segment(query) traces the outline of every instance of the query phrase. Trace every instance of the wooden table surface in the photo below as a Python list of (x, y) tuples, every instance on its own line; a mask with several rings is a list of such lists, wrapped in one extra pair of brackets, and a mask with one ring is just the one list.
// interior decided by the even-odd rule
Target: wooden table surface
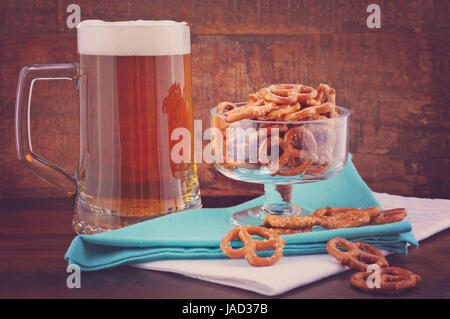
[[(71, 200), (57, 199), (40, 199), (24, 200), (0, 200), (0, 298), (180, 298), (187, 299), (206, 298), (265, 298), (265, 296), (239, 289), (207, 282), (169, 273), (137, 269), (125, 266), (99, 271), (81, 273), (81, 289), (69, 289), (66, 285), (67, 275), (66, 270), (67, 264), (63, 257), (71, 241), (74, 237), (70, 229), (73, 208)], [(409, 291), (394, 295), (380, 295), (385, 298), (450, 298), (450, 292), (450, 230), (446, 230), (421, 242), (420, 248), (410, 248), (408, 256), (395, 254), (388, 257), (388, 261), (393, 265), (409, 269), (421, 275), (423, 280), (418, 286)], [(349, 285), (350, 272), (348, 271), (290, 291), (277, 297), (283, 298), (371, 298), (371, 294), (358, 291)], [(231, 197), (223, 198), (203, 197), (204, 207), (222, 207), (237, 204), (251, 198), (248, 197)]]

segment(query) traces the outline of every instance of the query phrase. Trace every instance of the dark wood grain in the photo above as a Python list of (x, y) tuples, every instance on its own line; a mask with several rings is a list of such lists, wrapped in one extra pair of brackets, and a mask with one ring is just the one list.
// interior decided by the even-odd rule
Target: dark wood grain
[[(187, 0), (113, 0), (107, 1), (79, 0), (82, 19), (97, 18), (106, 20), (159, 19), (185, 20), (191, 25), (194, 117), (203, 120), (204, 129), (209, 125), (209, 109), (222, 100), (244, 101), (248, 94), (265, 85), (282, 82), (299, 82), (315, 85), (324, 81), (336, 88), (338, 104), (349, 107), (352, 111), (350, 127), (350, 150), (354, 155), (354, 163), (365, 180), (374, 191), (413, 196), (449, 198), (450, 132), (449, 93), (450, 47), (448, 39), (450, 34), (449, 0), (378, 0), (382, 10), (382, 29), (371, 30), (366, 27), (366, 7), (373, 1), (339, 0), (284, 0), (229, 1)], [(66, 8), (73, 0), (28, 0), (20, 1), (6, 0), (0, 2), (0, 40), (4, 49), (0, 51), (0, 198), (55, 197), (64, 195), (17, 163), (14, 141), (14, 107), (18, 73), (23, 66), (35, 63), (71, 62), (76, 60), (76, 31), (66, 27)], [(53, 83), (37, 82), (33, 95), (31, 123), (33, 147), (37, 153), (71, 171), (76, 170), (78, 157), (78, 96), (70, 82), (49, 81)], [(199, 171), (202, 195), (262, 194), (262, 186), (233, 181), (218, 174), (212, 165), (202, 164)]]
[[(70, 229), (73, 207), (71, 200), (53, 199), (24, 199), (20, 200), (0, 200), (0, 298), (182, 298), (186, 299), (205, 298), (267, 298), (264, 296), (243, 290), (193, 279), (179, 275), (161, 272), (143, 270), (125, 266), (93, 272), (82, 272), (81, 289), (70, 289), (66, 287), (67, 275), (66, 270), (67, 264), (63, 257), (73, 237)], [(450, 274), (448, 270), (450, 255), (446, 253), (450, 244), (450, 229), (421, 242), (420, 248), (410, 248), (408, 255), (395, 254), (388, 257), (388, 261), (393, 265), (409, 269), (421, 275), (423, 280), (416, 288), (390, 297), (401, 298), (450, 298)], [(351, 272), (348, 271), (290, 291), (276, 298), (374, 298), (387, 297), (364, 293), (349, 286), (349, 279)], [(206, 207), (220, 207), (237, 204), (250, 199), (250, 197), (204, 197), (203, 201)]]

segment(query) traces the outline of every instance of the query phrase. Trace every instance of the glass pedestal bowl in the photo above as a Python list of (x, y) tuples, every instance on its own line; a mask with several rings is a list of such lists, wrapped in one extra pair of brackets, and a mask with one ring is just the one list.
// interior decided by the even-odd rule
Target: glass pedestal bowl
[[(289, 122), (254, 120), (245, 119), (230, 123), (225, 122), (225, 116), (216, 112), (216, 107), (211, 109), (212, 131), (211, 138), (216, 169), (223, 175), (236, 180), (252, 183), (264, 184), (265, 196), (265, 201), (263, 205), (236, 212), (231, 215), (231, 221), (237, 225), (262, 225), (265, 216), (271, 214), (283, 216), (310, 215), (311, 212), (294, 204), (292, 194), (294, 184), (317, 182), (331, 178), (337, 174), (345, 167), (348, 153), (348, 126), (349, 110), (336, 105), (337, 117), (318, 120)], [(237, 103), (241, 105), (246, 103)]]

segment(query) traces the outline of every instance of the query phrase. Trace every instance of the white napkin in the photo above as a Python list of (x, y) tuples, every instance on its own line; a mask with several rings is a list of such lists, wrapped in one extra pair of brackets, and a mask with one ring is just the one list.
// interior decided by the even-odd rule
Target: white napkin
[[(131, 265), (138, 268), (178, 273), (190, 277), (216, 283), (240, 288), (256, 292), (265, 295), (274, 296), (332, 275), (348, 270), (348, 268), (337, 263), (334, 258), (326, 254), (312, 255), (284, 257), (274, 265), (269, 267), (250, 267), (244, 259), (184, 260), (176, 260), (158, 261), (135, 264)], [(406, 219), (412, 224), (414, 236), (419, 241), (450, 227), (450, 200), (438, 199), (426, 199), (393, 195), (382, 193), (373, 193), (384, 209), (402, 207), (407, 209), (408, 215)]]

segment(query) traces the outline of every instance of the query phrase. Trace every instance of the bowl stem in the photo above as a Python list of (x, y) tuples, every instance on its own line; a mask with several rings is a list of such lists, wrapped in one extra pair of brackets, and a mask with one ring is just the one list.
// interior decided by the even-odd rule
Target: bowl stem
[(232, 223), (239, 225), (255, 225), (259, 226), (263, 225), (264, 217), (271, 214), (282, 216), (295, 216), (303, 214), (310, 214), (311, 212), (293, 204), (293, 199), (292, 195), (293, 191), (293, 185), (285, 185), (265, 184), (265, 200), (264, 204), (240, 211), (232, 213), (230, 217)]
[(292, 198), (293, 184), (286, 185), (264, 184), (265, 194), (265, 202), (263, 205), (263, 209), (267, 211), (267, 213), (272, 214), (285, 216), (300, 215), (301, 213), (301, 208), (293, 204), (293, 196)]

